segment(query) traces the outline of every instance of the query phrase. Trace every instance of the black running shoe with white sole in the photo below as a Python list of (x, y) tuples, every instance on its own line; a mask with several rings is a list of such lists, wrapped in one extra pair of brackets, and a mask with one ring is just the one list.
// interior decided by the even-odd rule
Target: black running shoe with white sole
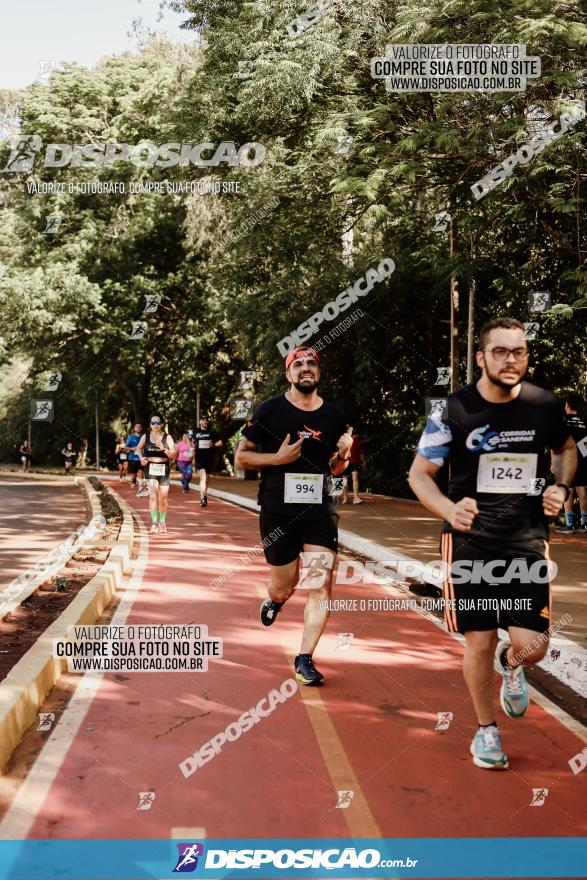
[(273, 624), (278, 614), (285, 603), (283, 602), (277, 602), (268, 597), (262, 602), (260, 610), (260, 617), (261, 623), (265, 626), (269, 626)]
[(294, 665), (295, 667), (295, 678), (305, 685), (312, 686), (320, 685), (325, 677), (315, 668), (311, 654), (299, 654), (295, 659)]

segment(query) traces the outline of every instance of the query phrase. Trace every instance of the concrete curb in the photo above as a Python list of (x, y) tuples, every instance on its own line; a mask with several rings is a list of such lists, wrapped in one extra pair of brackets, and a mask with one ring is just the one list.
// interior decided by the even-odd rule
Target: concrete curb
[(12, 471), (4, 468), (0, 468), (0, 476), (2, 476), (27, 480), (43, 480), (67, 482), (70, 483), (75, 481), (82, 475), (76, 474), (67, 477), (65, 474), (57, 474), (49, 472), (45, 473), (36, 471), (34, 472), (23, 473), (18, 471)]
[(132, 569), (131, 558), (134, 535), (132, 510), (116, 492), (109, 490), (123, 511), (123, 522), (117, 539), (107, 560), (94, 577), (85, 585), (65, 611), (52, 623), (38, 640), (16, 664), (0, 685), (0, 772), (3, 770), (25, 732), (36, 719), (37, 712), (47, 695), (59, 679), (66, 668), (66, 659), (54, 659), (52, 655), (53, 639), (65, 637), (69, 626), (94, 623), (110, 603), (115, 592), (122, 584), (124, 575)]

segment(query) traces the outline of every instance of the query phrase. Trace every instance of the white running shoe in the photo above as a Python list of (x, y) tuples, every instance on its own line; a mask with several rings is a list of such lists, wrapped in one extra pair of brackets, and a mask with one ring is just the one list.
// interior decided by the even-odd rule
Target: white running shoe
[(493, 726), (483, 728), (479, 727), (471, 744), (470, 751), (475, 765), (484, 769), (499, 770), (508, 769), (509, 765), (507, 756), (503, 751), (501, 745), (500, 734), (497, 726)]

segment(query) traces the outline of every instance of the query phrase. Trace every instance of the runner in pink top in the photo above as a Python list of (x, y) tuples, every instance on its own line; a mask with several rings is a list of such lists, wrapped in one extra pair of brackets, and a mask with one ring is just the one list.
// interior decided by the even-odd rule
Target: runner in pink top
[(177, 465), (181, 475), (182, 489), (184, 493), (189, 493), (189, 484), (193, 476), (192, 463), (194, 452), (194, 441), (190, 435), (194, 434), (191, 431), (182, 435), (182, 440), (177, 443), (176, 448), (178, 454), (177, 461)]

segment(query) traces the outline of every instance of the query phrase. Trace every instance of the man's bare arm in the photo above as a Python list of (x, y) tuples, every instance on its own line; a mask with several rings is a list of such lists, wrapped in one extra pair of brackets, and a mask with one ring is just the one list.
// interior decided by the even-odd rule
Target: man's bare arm
[[(578, 460), (576, 443), (570, 435), (560, 449), (552, 451), (551, 469), (555, 477), (556, 483), (563, 483), (570, 487), (576, 472)], [(564, 489), (557, 485), (551, 485), (544, 490), (542, 497), (543, 510), (547, 516), (557, 516), (564, 502), (566, 493)]]
[(248, 469), (255, 470), (272, 464), (273, 454), (256, 452), (256, 444), (246, 438), (242, 438), (238, 445), (235, 457), (235, 467), (242, 469)]
[(288, 433), (278, 451), (274, 453), (261, 453), (256, 451), (256, 444), (246, 438), (242, 438), (238, 446), (235, 457), (235, 467), (243, 469), (247, 469), (256, 470), (264, 467), (288, 464), (295, 461), (300, 457), (303, 438), (301, 438), (292, 444), (289, 444), (290, 436)]
[(440, 469), (438, 465), (417, 454), (414, 459), (409, 472), (408, 479), (410, 487), (420, 502), (428, 509), (442, 519), (447, 519), (451, 509), (455, 504), (441, 492), (434, 478)]
[(551, 469), (555, 477), (556, 483), (563, 483), (570, 486), (575, 476), (578, 464), (578, 455), (576, 443), (570, 435), (561, 449), (552, 451), (552, 456)]
[(478, 511), (475, 499), (465, 498), (455, 503), (442, 493), (434, 479), (440, 467), (417, 453), (410, 469), (408, 480), (410, 487), (420, 502), (428, 509), (440, 518), (449, 522), (452, 527), (458, 530), (468, 531), (471, 527)]

